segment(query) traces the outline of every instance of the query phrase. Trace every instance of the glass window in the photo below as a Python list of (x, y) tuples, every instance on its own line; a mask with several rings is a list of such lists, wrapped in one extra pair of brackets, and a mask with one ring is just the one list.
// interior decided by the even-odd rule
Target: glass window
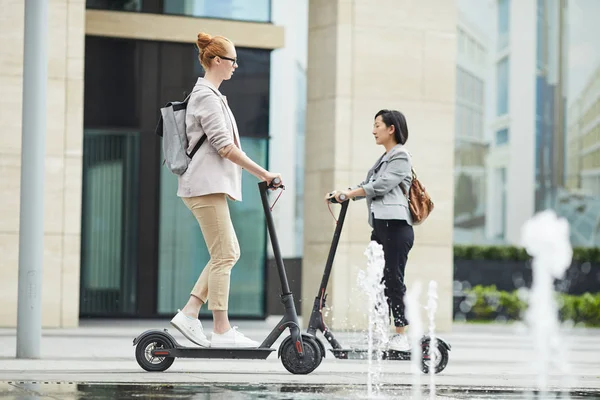
[(139, 128), (138, 101), (137, 93), (140, 89), (138, 69), (138, 44), (133, 40), (86, 36), (85, 43), (85, 85), (84, 118), (86, 127), (114, 127), (134, 129)]
[(479, 138), (481, 134), (480, 125), (479, 127), (480, 119), (480, 114), (478, 110), (474, 110), (473, 117), (473, 137), (475, 138)]
[(176, 15), (246, 21), (259, 22), (271, 22), (271, 4), (270, 0), (86, 0), (86, 7), (89, 9), (94, 9), (141, 12)]
[(461, 86), (462, 82), (461, 75), (461, 70), (458, 66), (456, 69), (456, 74), (455, 93), (456, 97), (459, 98), (461, 97)]
[(509, 130), (506, 128), (500, 130), (496, 132), (496, 145), (503, 145), (509, 142)]
[(497, 116), (504, 115), (508, 113), (509, 101), (509, 59), (510, 58), (506, 57), (497, 63)]
[(536, 27), (537, 35), (536, 48), (537, 52), (536, 63), (538, 69), (543, 69), (545, 64), (544, 59), (544, 34), (544, 6), (545, 8), (544, 1), (546, 0), (538, 0), (537, 5), (537, 10)]
[(510, 9), (510, 0), (498, 0), (498, 50), (503, 50), (508, 46), (509, 42), (509, 31)]
[(465, 110), (465, 120), (466, 128), (465, 133), (467, 137), (472, 137), (473, 135), (473, 126), (472, 122), (473, 118), (473, 111), (471, 107), (466, 107)]
[(465, 101), (471, 101), (471, 95), (470, 97), (471, 91), (471, 78), (469, 73), (463, 72), (464, 83), (463, 86), (463, 91), (462, 96)]
[(164, 0), (164, 5), (163, 10), (165, 14), (186, 15), (198, 17), (203, 17), (238, 20), (262, 22), (269, 22), (271, 18), (270, 0), (173, 0)]
[(464, 32), (460, 29), (458, 29), (458, 50), (461, 54), (465, 52), (465, 36)]
[(107, 10), (128, 11), (142, 11), (142, 0), (86, 0), (86, 7), (90, 9), (103, 9)]
[(461, 128), (462, 107), (462, 105), (461, 104), (457, 104), (456, 107), (455, 126), (455, 135), (457, 138), (462, 135)]
[(506, 233), (507, 217), (507, 189), (506, 168), (499, 168), (497, 174), (499, 175), (498, 179), (501, 190), (500, 195), (500, 216), (501, 220), (499, 233), (501, 238), (504, 238)]
[[(198, 222), (177, 195), (177, 177), (166, 168), (161, 168), (159, 234), (159, 260), (158, 313), (169, 314), (186, 303), (192, 288), (209, 259), (209, 255)], [(264, 311), (266, 224), (256, 178), (243, 170), (242, 202), (229, 202), (231, 216), (241, 250), (241, 258), (232, 270), (229, 303), (229, 310), (237, 316), (262, 316)], [(242, 148), (250, 158), (260, 165), (267, 165), (267, 155), (268, 139), (241, 137)], [(202, 313), (211, 314), (205, 306)]]
[(82, 205), (80, 314), (85, 316), (100, 315), (130, 314), (136, 312), (136, 280), (138, 224), (137, 202), (138, 198), (139, 152), (139, 134), (118, 132), (85, 130), (83, 149), (83, 182)]
[(477, 93), (476, 101), (483, 109), (484, 105), (484, 82), (479, 79), (476, 81), (478, 82), (477, 89)]

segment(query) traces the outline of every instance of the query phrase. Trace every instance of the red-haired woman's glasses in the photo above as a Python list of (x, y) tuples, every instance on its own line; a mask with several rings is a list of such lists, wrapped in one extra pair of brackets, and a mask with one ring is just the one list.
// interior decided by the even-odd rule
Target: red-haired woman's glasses
[(233, 64), (237, 64), (237, 58), (231, 58), (223, 56), (217, 56), (223, 59), (228, 60), (233, 62)]

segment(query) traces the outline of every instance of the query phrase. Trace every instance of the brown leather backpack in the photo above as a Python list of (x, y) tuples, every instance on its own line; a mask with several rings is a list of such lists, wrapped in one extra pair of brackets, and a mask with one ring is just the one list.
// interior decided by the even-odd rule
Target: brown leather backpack
[[(421, 182), (417, 178), (414, 168), (411, 168), (412, 174), (412, 180), (409, 195), (407, 198), (409, 207), (413, 221), (413, 225), (419, 225), (427, 218), (434, 208), (434, 203)], [(405, 195), (404, 189), (401, 184), (401, 188)]]

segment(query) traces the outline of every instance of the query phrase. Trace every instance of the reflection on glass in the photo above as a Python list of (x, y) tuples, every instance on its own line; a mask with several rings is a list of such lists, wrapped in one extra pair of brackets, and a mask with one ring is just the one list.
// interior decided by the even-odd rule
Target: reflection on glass
[(497, 63), (497, 116), (501, 116), (507, 114), (509, 109), (509, 57), (507, 56)]
[(224, 19), (264, 22), (270, 22), (270, 0), (171, 0), (164, 0), (164, 14), (184, 15)]
[(484, 72), (486, 65), (489, 38), (482, 34), (472, 23), (471, 18), (461, 11), (458, 16), (457, 37), (456, 82), (455, 127), (455, 157), (454, 180), (455, 189), (454, 210), (455, 240), (462, 242), (469, 242), (476, 241), (478, 236), (482, 236), (486, 218), (486, 181), (485, 158), (488, 152), (487, 139), (485, 134), (484, 117), (486, 104), (485, 95), (485, 84), (486, 76)]
[(510, 0), (498, 0), (498, 50), (503, 50), (508, 46), (509, 42), (509, 32), (510, 4)]
[[(171, 314), (186, 303), (193, 286), (209, 259), (209, 255), (198, 222), (177, 195), (177, 177), (165, 168), (161, 168), (160, 197), (160, 205), (158, 314)], [(231, 216), (241, 250), (241, 258), (232, 270), (229, 303), (229, 315), (261, 317), (264, 312), (265, 260), (266, 226), (256, 178), (243, 171), (243, 202), (229, 202)], [(242, 147), (249, 157), (261, 165), (267, 165), (267, 139), (241, 137)], [(210, 314), (207, 307), (203, 307), (202, 314)]]
[(503, 145), (508, 143), (509, 139), (509, 133), (508, 129), (505, 128), (500, 130), (496, 132), (496, 145)]
[[(455, 240), (460, 243), (519, 244), (520, 226), (537, 211), (549, 208), (566, 217), (570, 223), (572, 246), (598, 246), (600, 242), (600, 57), (600, 24), (596, 21), (600, 11), (600, 2), (593, 0), (494, 0), (486, 3), (476, 0), (458, 0), (456, 79), (455, 202), (462, 202), (455, 211)], [(485, 217), (482, 227), (474, 218), (467, 218), (472, 205), (476, 208), (477, 176), (482, 171), (485, 184)], [(479, 99), (483, 99), (481, 108), (475, 107)], [(489, 144), (486, 150), (474, 146)], [(484, 159), (483, 166), (479, 163), (481, 153)], [(477, 64), (478, 57), (486, 61)]]
[(86, 7), (89, 9), (102, 9), (106, 10), (127, 11), (141, 11), (142, 7), (142, 0), (86, 0)]
[(139, 149), (139, 138), (138, 134), (86, 130), (84, 136), (81, 261), (81, 280), (80, 313), (84, 315), (110, 315), (134, 313), (136, 304), (136, 282), (138, 222), (137, 203), (138, 199)]

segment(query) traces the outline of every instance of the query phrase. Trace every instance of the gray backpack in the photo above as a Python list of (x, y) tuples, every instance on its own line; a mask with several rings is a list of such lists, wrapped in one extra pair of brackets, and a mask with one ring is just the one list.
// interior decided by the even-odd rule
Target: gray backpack
[(187, 169), (192, 159), (203, 143), (207, 138), (204, 134), (189, 154), (187, 153), (188, 143), (186, 131), (186, 111), (188, 102), (191, 95), (190, 93), (182, 102), (176, 101), (170, 102), (160, 109), (161, 113), (155, 132), (158, 136), (162, 137), (164, 158), (163, 165), (166, 163), (170, 171), (177, 175), (182, 175)]

